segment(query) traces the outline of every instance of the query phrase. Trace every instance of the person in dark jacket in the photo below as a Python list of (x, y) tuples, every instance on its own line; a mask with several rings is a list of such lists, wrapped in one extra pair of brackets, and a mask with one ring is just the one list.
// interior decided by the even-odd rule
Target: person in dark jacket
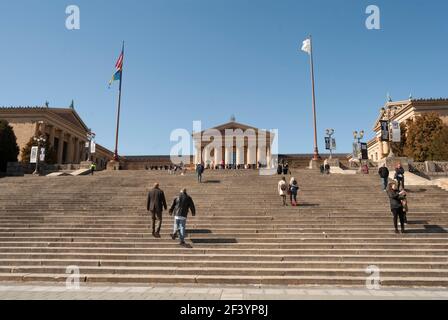
[(278, 164), (277, 169), (277, 174), (280, 175), (282, 174), (283, 170), (282, 164)]
[(197, 178), (198, 176), (198, 182), (201, 183), (202, 183), (202, 177), (204, 170), (205, 169), (203, 164), (201, 163), (199, 163), (196, 168)]
[(289, 186), (291, 206), (297, 206), (297, 196), (299, 189), (298, 183), (294, 177), (292, 177), (290, 181), (290, 186)]
[(325, 167), (325, 172), (328, 176), (330, 173), (330, 166), (327, 162), (324, 167)]
[(157, 238), (160, 238), (160, 231), (162, 223), (162, 217), (163, 209), (167, 210), (167, 206), (164, 193), (159, 187), (159, 183), (155, 183), (153, 188), (148, 192), (147, 201), (147, 210), (151, 212), (152, 216), (152, 235)]
[(196, 215), (195, 205), (191, 197), (187, 194), (187, 190), (183, 189), (178, 196), (174, 199), (170, 209), (169, 210), (170, 215), (174, 215), (174, 227), (173, 232), (171, 235), (172, 239), (175, 240), (179, 231), (180, 238), (180, 245), (186, 246), (185, 239), (185, 235), (186, 223), (189, 211), (191, 211), (193, 217)]
[(289, 165), (287, 161), (283, 166), (283, 174), (286, 175), (291, 174), (290, 170), (289, 169)]
[(404, 179), (405, 181), (404, 174), (405, 173), (404, 169), (401, 165), (399, 162), (395, 170), (395, 177), (394, 177), (398, 184), (398, 189), (399, 191), (401, 186), (403, 191), (404, 189), (405, 191)]
[(401, 228), (401, 232), (405, 234), (405, 217), (403, 209), (403, 205), (402, 200), (406, 199), (406, 195), (404, 191), (400, 192), (399, 191), (395, 183), (390, 183), (388, 187), (388, 194), (390, 201), (391, 213), (392, 211), (394, 221), (395, 233), (399, 233), (398, 228), (398, 217), (400, 220)]
[(383, 190), (386, 191), (388, 191), (387, 190), (389, 175), (390, 174), (388, 169), (385, 163), (381, 168), (380, 167), (378, 173), (381, 178), (383, 182)]
[(325, 169), (324, 164), (321, 164), (319, 168), (320, 168), (320, 173), (323, 175), (325, 173)]

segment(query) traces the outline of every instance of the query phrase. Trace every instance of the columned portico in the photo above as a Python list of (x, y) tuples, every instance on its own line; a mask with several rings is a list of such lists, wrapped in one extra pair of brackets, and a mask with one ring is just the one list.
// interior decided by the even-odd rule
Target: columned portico
[[(232, 121), (226, 124), (198, 133), (193, 134), (194, 142), (196, 151), (195, 156), (195, 164), (202, 162), (206, 167), (209, 165), (220, 166), (223, 162), (227, 166), (234, 166), (243, 167), (249, 165), (253, 168), (258, 165), (265, 167), (272, 167), (271, 159), (273, 158), (270, 152), (274, 137), (273, 133), (262, 130)], [(211, 143), (209, 137), (219, 133), (222, 139), (212, 141), (221, 141), (221, 145), (217, 144)]]

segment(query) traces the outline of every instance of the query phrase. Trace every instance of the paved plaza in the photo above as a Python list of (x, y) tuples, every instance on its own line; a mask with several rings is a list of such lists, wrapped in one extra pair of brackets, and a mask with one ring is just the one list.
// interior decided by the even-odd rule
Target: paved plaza
[(68, 289), (62, 284), (34, 284), (4, 283), (0, 286), (0, 300), (134, 300), (444, 300), (448, 299), (448, 289), (444, 288), (436, 289), (411, 289), (391, 288), (376, 290), (370, 290), (362, 288), (338, 287), (300, 287), (296, 288), (284, 287), (234, 287), (228, 286), (224, 287), (206, 286), (165, 286), (121, 285), (81, 284), (79, 289)]

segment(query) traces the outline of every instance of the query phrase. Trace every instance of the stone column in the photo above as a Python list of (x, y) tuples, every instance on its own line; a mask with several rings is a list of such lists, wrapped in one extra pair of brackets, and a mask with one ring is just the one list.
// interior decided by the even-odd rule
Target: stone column
[(253, 142), (248, 144), (247, 153), (247, 164), (254, 165), (257, 163), (256, 156), (256, 150), (255, 143), (254, 145)]
[(195, 150), (196, 148), (195, 155), (195, 165), (200, 163), (202, 161), (201, 152), (201, 144), (200, 142), (196, 142), (195, 145)]
[(242, 146), (236, 148), (236, 157), (237, 165), (244, 165), (244, 147)]
[(222, 147), (219, 147), (214, 149), (214, 158), (215, 166), (217, 166), (221, 165), (222, 159), (223, 159), (222, 154)]
[(36, 122), (35, 127), (35, 132), (34, 136), (36, 137), (40, 135), (38, 134), (45, 134), (45, 125), (42, 123), (38, 123), (41, 121), (37, 121), (39, 122)]
[(257, 161), (264, 165), (268, 164), (267, 163), (267, 151), (266, 146), (262, 147), (258, 146), (257, 149)]
[(67, 163), (72, 164), (73, 162), (73, 148), (74, 146), (73, 141), (73, 137), (70, 135), (69, 134), (67, 141), (67, 154), (66, 158)]
[(210, 151), (210, 150), (208, 146), (205, 146), (203, 149), (203, 161), (205, 166), (207, 166), (209, 163), (211, 166)]
[(80, 161), (82, 162), (86, 161), (86, 146), (85, 148), (86, 141), (81, 141), (80, 144)]
[(389, 154), (389, 142), (385, 141), (383, 143), (382, 141), (383, 147), (383, 153), (384, 151), (383, 155), (386, 156)]
[(267, 147), (267, 152), (265, 153), (267, 153), (266, 157), (267, 167), (270, 168), (272, 167), (272, 163), (271, 165), (272, 159), (271, 151), (270, 147)]
[(225, 148), (225, 163), (226, 165), (230, 165), (232, 162), (232, 148), (227, 146)]
[(78, 164), (79, 162), (79, 143), (78, 138), (74, 137), (74, 149), (73, 162), (74, 164)]
[(378, 152), (380, 156), (380, 158), (382, 158), (384, 154), (383, 147), (383, 143), (380, 138), (377, 138), (378, 146)]
[(57, 163), (59, 164), (63, 164), (63, 158), (62, 160), (63, 152), (64, 136), (65, 134), (63, 130), (60, 130), (59, 135), (59, 139), (57, 155)]
[(55, 134), (55, 130), (54, 126), (48, 126), (50, 127), (49, 130), (49, 138), (50, 146), (54, 148), (54, 142)]

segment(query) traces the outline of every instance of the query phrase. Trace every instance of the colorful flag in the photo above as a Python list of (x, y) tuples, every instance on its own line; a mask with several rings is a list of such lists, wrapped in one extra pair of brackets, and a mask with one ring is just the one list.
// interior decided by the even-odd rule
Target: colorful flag
[(117, 61), (115, 66), (116, 70), (112, 78), (109, 82), (109, 87), (111, 86), (114, 81), (121, 80), (121, 76), (122, 72), (124, 55), (124, 51), (123, 49)]

